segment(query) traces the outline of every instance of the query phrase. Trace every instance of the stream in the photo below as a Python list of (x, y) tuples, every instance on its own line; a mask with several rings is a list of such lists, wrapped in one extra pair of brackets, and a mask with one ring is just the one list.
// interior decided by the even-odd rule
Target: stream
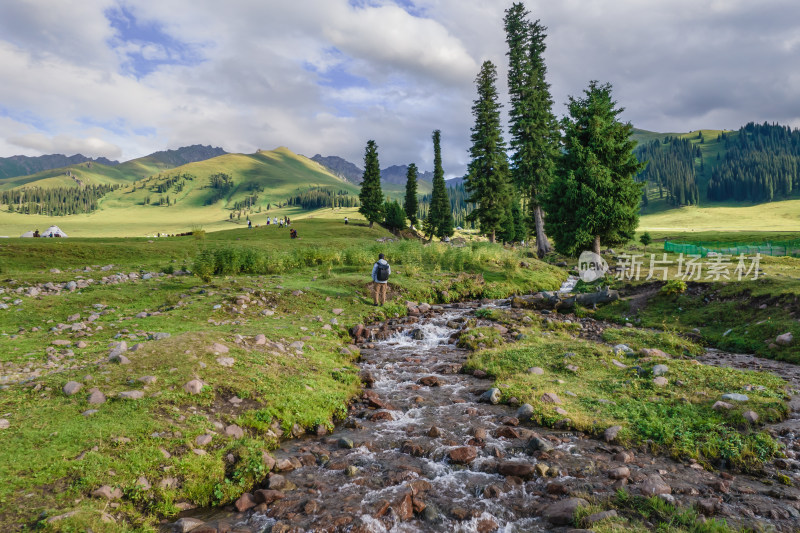
[[(373, 330), (373, 338), (362, 344), (361, 376), (367, 388), (359, 401), (351, 405), (348, 418), (330, 435), (312, 436), (284, 442), (274, 454), (279, 471), (271, 473), (259, 490), (239, 501), (243, 513), (230, 506), (205, 512), (190, 511), (182, 521), (165, 527), (164, 531), (301, 533), (306, 531), (391, 532), (537, 532), (570, 529), (552, 517), (554, 503), (574, 495), (612, 496), (622, 486), (634, 493), (657, 473), (672, 490), (662, 498), (747, 527), (768, 527), (778, 531), (797, 531), (800, 527), (800, 490), (757, 477), (705, 471), (697, 466), (650, 454), (645, 447), (627, 450), (581, 433), (536, 427), (515, 418), (516, 407), (479, 401), (482, 394), (493, 385), (489, 380), (459, 372), (468, 352), (455, 347), (453, 336), (481, 305), (504, 306), (503, 301), (436, 306), (422, 316), (395, 319)], [(775, 372), (789, 381), (791, 390), (800, 389), (800, 367), (776, 361), (711, 351), (699, 360), (704, 363)], [(800, 432), (800, 398), (792, 397), (790, 418), (773, 428), (787, 449), (787, 457), (767, 467), (800, 483), (800, 462), (793, 460), (800, 447), (795, 438)], [(623, 466), (631, 470), (627, 479), (613, 479), (609, 472)], [(569, 317), (588, 329), (599, 322)], [(478, 318), (478, 326), (494, 324)]]

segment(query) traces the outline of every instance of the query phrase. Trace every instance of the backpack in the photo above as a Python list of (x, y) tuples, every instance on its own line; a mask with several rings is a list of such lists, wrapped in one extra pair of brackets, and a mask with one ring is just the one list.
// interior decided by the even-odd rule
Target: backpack
[(376, 280), (380, 282), (384, 282), (388, 281), (389, 277), (389, 267), (388, 263), (381, 263), (376, 263), (377, 267), (376, 274)]

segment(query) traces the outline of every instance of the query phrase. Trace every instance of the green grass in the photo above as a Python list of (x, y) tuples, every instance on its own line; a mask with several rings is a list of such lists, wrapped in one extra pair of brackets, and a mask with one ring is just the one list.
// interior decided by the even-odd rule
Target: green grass
[[(739, 428), (747, 428), (741, 413), (749, 409), (756, 411), (764, 421), (778, 421), (788, 413), (783, 398), (784, 381), (772, 375), (706, 366), (689, 359), (663, 359), (644, 357), (637, 352), (633, 356), (614, 355), (608, 345), (575, 338), (569, 331), (551, 330), (542, 334), (547, 325), (534, 322), (530, 327), (519, 326), (527, 338), (511, 346), (490, 347), (473, 353), (467, 361), (467, 368), (484, 370), (494, 378), (505, 399), (513, 397), (534, 406), (534, 422), (548, 426), (562, 425), (586, 432), (600, 434), (610, 426), (621, 425), (620, 440), (633, 444), (649, 442), (654, 448), (677, 458), (693, 458), (708, 464), (725, 464), (745, 470), (755, 470), (777, 452), (778, 445), (769, 435), (753, 428), (740, 433)], [(607, 340), (613, 343), (624, 341), (632, 347), (660, 348), (675, 357), (701, 352), (700, 347), (671, 334), (632, 330), (606, 331)], [(727, 412), (714, 411), (711, 406), (725, 393), (742, 391), (746, 385), (761, 386), (765, 389), (748, 391), (749, 401)], [(662, 363), (668, 366), (666, 388), (653, 384), (652, 366)], [(540, 398), (547, 392), (556, 393), (563, 402), (561, 406), (543, 403)], [(527, 369), (537, 366), (543, 368), (544, 375), (529, 373)], [(614, 358), (626, 365), (628, 369), (620, 369), (611, 362)], [(566, 409), (567, 415), (556, 413), (557, 406)], [(576, 366), (579, 370), (569, 369), (568, 365)]]
[[(78, 514), (43, 530), (154, 531), (160, 517), (175, 515), (179, 501), (205, 505), (230, 502), (265, 474), (260, 454), (277, 446), (274, 431), (330, 425), (345, 414), (347, 403), (360, 389), (354, 357), (340, 352), (350, 341), (348, 330), (353, 324), (385, 319), (405, 312), (404, 300), (439, 302), (556, 288), (565, 277), (562, 271), (487, 242), (464, 248), (414, 242), (378, 243), (375, 238), (391, 236), (382, 229), (313, 218), (295, 223), (302, 239), (293, 240), (275, 227), (208, 233), (205, 238), (125, 239), (16, 240), (0, 243), (4, 278), (23, 282), (75, 279), (72, 268), (113, 263), (115, 273), (173, 266), (193, 266), (199, 253), (219, 251), (223, 269), (239, 264), (231, 252), (249, 250), (270, 260), (267, 271), (245, 275), (235, 268), (229, 274), (213, 275), (209, 284), (197, 277), (166, 277), (117, 285), (97, 285), (60, 296), (24, 297), (23, 304), (3, 311), (0, 327), (2, 374), (18, 376), (24, 366), (45, 367), (53, 339), (83, 340), (88, 344), (54, 361), (65, 369), (0, 392), (0, 417), (10, 420), (11, 428), (0, 431), (0, 525), (27, 524), (33, 528), (38, 519), (78, 509)], [(383, 251), (393, 266), (388, 306), (376, 309), (370, 303), (368, 285), (371, 263)], [(52, 333), (48, 330), (78, 312), (86, 320), (98, 303), (108, 307), (91, 325), (91, 335), (79, 337), (68, 331)], [(110, 341), (144, 342), (144, 347), (128, 354), (131, 365), (104, 364)], [(120, 488), (126, 496), (115, 510), (88, 494), (104, 483)], [(300, 353), (251, 344), (256, 333), (285, 346), (300, 339), (306, 344)], [(227, 345), (236, 363), (230, 368), (220, 366), (209, 348), (216, 341)], [(228, 438), (213, 423), (240, 425), (247, 434), (241, 441)], [(192, 453), (196, 436), (212, 431), (215, 435), (204, 456)], [(202, 394), (193, 397), (183, 391), (183, 384), (196, 377), (208, 384)], [(96, 407), (87, 403), (88, 389), (94, 386), (104, 391), (109, 401)], [(84, 383), (83, 391), (66, 398), (60, 390), (69, 379)], [(117, 400), (116, 392), (143, 389), (146, 398), (136, 401)], [(148, 491), (137, 488), (136, 481), (143, 473), (154, 487)], [(237, 306), (236, 296), (246, 294), (261, 303)], [(176, 488), (159, 488), (158, 483), (169, 476), (180, 481)], [(147, 341), (151, 332), (170, 332), (170, 339)], [(156, 384), (146, 386), (136, 380), (143, 376), (156, 376)], [(103, 511), (114, 514), (117, 524), (102, 522)], [(227, 400), (236, 395), (245, 402), (235, 409)], [(88, 418), (80, 415), (93, 406), (100, 411)], [(63, 274), (49, 274), (51, 267), (62, 268)], [(226, 464), (226, 455), (234, 454), (235, 464)], [(235, 336), (242, 335), (248, 342), (237, 345)], [(80, 273), (98, 279), (103, 272)], [(517, 267), (523, 258), (532, 268)], [(151, 316), (135, 318), (143, 310)], [(275, 313), (265, 317), (262, 308)]]

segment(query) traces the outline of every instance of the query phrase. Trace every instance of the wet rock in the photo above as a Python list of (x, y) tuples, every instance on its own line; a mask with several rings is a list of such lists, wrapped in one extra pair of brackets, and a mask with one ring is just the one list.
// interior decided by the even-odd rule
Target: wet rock
[(369, 406), (374, 408), (381, 409), (393, 410), (394, 408), (391, 404), (387, 402), (380, 398), (376, 391), (368, 390), (363, 392), (362, 397), (367, 401)]
[(278, 491), (287, 487), (288, 483), (285, 477), (279, 474), (273, 474), (275, 473), (269, 475), (268, 486), (269, 489)]
[(285, 494), (279, 490), (269, 489), (261, 489), (256, 491), (255, 492), (254, 497), (258, 503), (264, 503), (268, 505), (278, 500), (285, 498)]
[(524, 479), (530, 479), (534, 474), (534, 466), (529, 463), (507, 462), (501, 462), (498, 466), (498, 474), (505, 476), (512, 476)]
[(436, 376), (426, 376), (419, 379), (418, 382), (419, 384), (430, 387), (437, 387), (442, 384), (441, 379)]
[(337, 444), (339, 448), (347, 449), (351, 449), (355, 446), (352, 440), (348, 438), (344, 437), (338, 439)]
[(366, 370), (362, 370), (359, 374), (359, 376), (362, 382), (366, 387), (371, 388), (376, 381), (374, 375), (370, 371)]
[(463, 446), (465, 447), (460, 447), (450, 450), (448, 454), (451, 462), (455, 464), (469, 464), (477, 458), (477, 449), (471, 446)]
[(542, 395), (540, 399), (543, 403), (557, 404), (561, 404), (563, 403), (557, 395), (557, 394), (548, 392)]
[(443, 520), (441, 512), (438, 507), (431, 503), (428, 503), (421, 515), (424, 521), (430, 523), (438, 523)]
[(495, 405), (499, 403), (501, 398), (501, 393), (500, 389), (496, 388), (491, 388), (485, 392), (480, 396), (479, 401), (489, 403)]
[(256, 498), (250, 493), (245, 492), (238, 498), (234, 504), (238, 512), (243, 512), (256, 506), (257, 504)]
[(413, 516), (413, 507), (412, 496), (410, 493), (406, 493), (398, 499), (394, 506), (395, 512), (399, 520), (404, 521), (410, 520)]
[(572, 523), (574, 518), (575, 513), (579, 508), (590, 505), (587, 501), (581, 498), (571, 498), (559, 501), (546, 507), (543, 513), (543, 517), (548, 521), (554, 525), (568, 525)]
[(618, 433), (622, 430), (622, 426), (611, 426), (605, 430), (604, 435), (604, 440), (607, 442), (612, 442), (616, 440)]
[(559, 495), (566, 495), (570, 493), (569, 489), (564, 483), (556, 482), (551, 482), (546, 485), (545, 490), (548, 494)]
[(647, 477), (645, 481), (640, 484), (639, 488), (643, 495), (650, 496), (661, 494), (671, 494), (671, 488), (663, 479), (659, 474), (652, 474)]
[(503, 426), (496, 429), (493, 433), (495, 438), (503, 438), (511, 440), (520, 438), (520, 435), (518, 431), (512, 427)]
[(419, 445), (411, 441), (407, 441), (402, 444), (400, 449), (402, 453), (404, 453), (416, 457), (424, 457), (425, 453), (424, 449)]
[(623, 451), (619, 452), (613, 457), (614, 461), (621, 462), (625, 464), (629, 464), (629, 463), (633, 462), (633, 455), (629, 452)]
[(427, 433), (428, 436), (432, 438), (438, 438), (442, 437), (443, 433), (441, 429), (435, 426), (432, 426)]
[(707, 516), (712, 516), (716, 514), (719, 509), (719, 503), (716, 499), (712, 498), (708, 498), (706, 499), (702, 499), (697, 502), (697, 506), (698, 510), (702, 515)]
[(487, 377), (488, 374), (484, 371), (479, 369), (477, 369), (472, 372), (473, 377), (475, 377), (479, 379), (483, 379)]
[(536, 451), (543, 452), (549, 452), (553, 450), (554, 446), (548, 441), (537, 436), (533, 436), (528, 442), (526, 446), (528, 453), (531, 453)]
[(389, 421), (393, 421), (394, 419), (393, 415), (388, 411), (377, 411), (368, 415), (368, 419), (373, 422)]
[(81, 390), (83, 386), (81, 383), (74, 381), (69, 381), (63, 386), (62, 391), (66, 396), (71, 396)]
[(530, 419), (534, 413), (534, 409), (531, 404), (525, 403), (520, 406), (516, 411), (515, 415), (519, 420), (524, 421), (530, 420)]
[(191, 518), (184, 517), (175, 522), (172, 526), (172, 533), (188, 533), (194, 529), (199, 527), (205, 523), (202, 520)]

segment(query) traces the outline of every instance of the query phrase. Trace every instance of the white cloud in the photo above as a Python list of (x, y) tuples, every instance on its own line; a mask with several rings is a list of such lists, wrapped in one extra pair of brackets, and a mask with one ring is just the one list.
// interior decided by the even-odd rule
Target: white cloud
[(120, 158), (122, 152), (121, 148), (96, 137), (76, 138), (66, 135), (58, 135), (54, 137), (47, 137), (39, 133), (33, 133), (9, 138), (8, 143), (22, 148), (35, 150), (39, 152), (48, 154), (57, 153), (68, 155), (79, 153), (93, 157), (103, 156), (112, 159)]
[[(0, 143), (0, 155), (74, 149), (101, 156), (119, 149), (123, 159), (194, 143), (219, 145), (230, 151), (251, 151), (283, 145), (303, 154), (341, 155), (360, 165), (366, 140), (377, 140), (382, 165), (416, 162), (423, 170), (432, 167), (431, 130), (442, 129), (444, 162), (448, 175), (460, 175), (466, 164), (475, 76), (484, 58), (497, 63), (501, 95), (505, 88), (505, 40), (501, 20), (510, 2), (475, 0), (418, 0), (412, 15), (389, 0), (353, 7), (347, 0), (239, 1), (220, 3), (215, 0), (90, 0), (68, 3), (39, 0), (10, 0), (0, 3)], [(756, 3), (734, 0), (716, 1), (704, 11), (690, 0), (565, 0), (561, 2), (526, 1), (532, 15), (548, 27), (546, 60), (557, 114), (564, 114), (567, 95), (579, 95), (590, 79), (613, 82), (616, 99), (636, 126), (659, 131), (686, 131), (703, 127), (737, 127), (750, 120), (789, 122), (796, 126), (800, 120), (800, 77), (795, 73), (800, 57), (795, 21), (800, 17), (800, 5), (790, 0), (772, 0)], [(125, 66), (132, 53), (149, 60), (173, 60), (170, 46), (141, 39), (123, 42), (104, 13), (123, 7), (139, 21), (156, 28), (197, 53), (199, 61), (190, 65), (166, 64), (136, 79)], [(350, 86), (336, 83), (350, 74), (367, 82)], [(320, 85), (322, 77), (335, 86)]]

